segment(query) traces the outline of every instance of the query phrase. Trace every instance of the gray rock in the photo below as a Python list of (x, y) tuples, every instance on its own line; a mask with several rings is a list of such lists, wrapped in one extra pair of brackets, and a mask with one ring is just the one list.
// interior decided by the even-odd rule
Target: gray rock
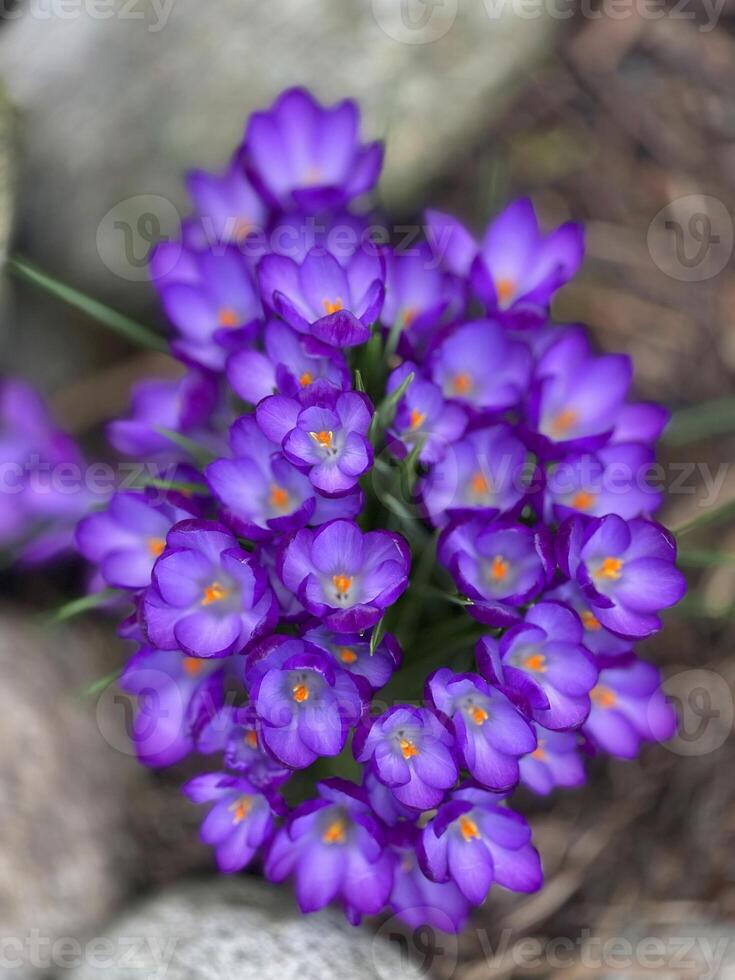
[(127, 818), (126, 800), (138, 777), (135, 761), (111, 749), (100, 733), (93, 704), (79, 698), (79, 691), (114, 665), (103, 663), (110, 652), (93, 634), (74, 628), (49, 631), (29, 626), (26, 617), (4, 611), (0, 615), (0, 745), (0, 801), (3, 815), (2, 846), (0, 850), (0, 933), (5, 944), (0, 962), (0, 976), (19, 976), (18, 971), (9, 967), (17, 960), (43, 970), (48, 944), (86, 929), (107, 917), (123, 898), (130, 883), (131, 840), (124, 832)]
[[(515, 82), (532, 70), (554, 27), (540, 3), (537, 16), (516, 17), (502, 0), (309, 0), (221, 0), (203, 5), (199, 0), (25, 0), (0, 29), (0, 66), (10, 93), (22, 116), (22, 175), (17, 224), (25, 251), (50, 271), (135, 313), (151, 302), (144, 261), (157, 228), (167, 235), (188, 206), (182, 183), (183, 172), (194, 167), (222, 168), (241, 138), (244, 120), (253, 109), (269, 105), (281, 89), (296, 83), (310, 85), (325, 102), (354, 95), (364, 108), (366, 135), (387, 137), (389, 147), (380, 197), (390, 209), (405, 215), (418, 204), (427, 182), (436, 176), (502, 107)], [(43, 336), (52, 383), (71, 373), (85, 334), (59, 328)], [(9, 351), (31, 363), (38, 347), (34, 327), (22, 311)]]
[(352, 928), (338, 911), (330, 910), (306, 917), (299, 913), (287, 891), (249, 877), (215, 879), (182, 884), (149, 900), (119, 920), (98, 943), (98, 962), (90, 963), (89, 945), (81, 947), (82, 966), (63, 977), (68, 980), (137, 980), (282, 980), (399, 980), (428, 975), (414, 973), (393, 945), (366, 930)]
[(211, 857), (196, 838), (200, 813), (179, 794), (180, 772), (167, 781), (153, 778), (134, 758), (125, 729), (130, 707), (113, 686), (97, 699), (81, 696), (90, 684), (110, 673), (121, 660), (122, 653), (111, 640), (110, 631), (78, 625), (46, 629), (32, 624), (28, 615), (2, 608), (0, 612), (0, 804), (2, 811), (2, 844), (0, 848), (0, 979), (40, 976), (64, 957), (64, 945), (98, 927), (127, 902), (134, 891), (210, 865)]

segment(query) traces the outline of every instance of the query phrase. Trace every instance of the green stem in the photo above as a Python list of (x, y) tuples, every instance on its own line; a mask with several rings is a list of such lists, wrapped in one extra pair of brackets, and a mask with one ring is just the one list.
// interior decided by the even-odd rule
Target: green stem
[(735, 431), (735, 397), (723, 397), (678, 411), (674, 414), (663, 438), (666, 443), (672, 446), (680, 446), (705, 438)]
[(65, 621), (104, 605), (119, 594), (119, 590), (112, 588), (108, 588), (92, 594), (73, 600), (50, 613), (48, 617), (51, 623), (57, 623)]
[(168, 347), (166, 341), (149, 328), (142, 325), (96, 300), (48, 275), (29, 262), (18, 257), (12, 257), (7, 260), (8, 269), (19, 278), (40, 288), (71, 306), (82, 311), (93, 319), (136, 344), (158, 351), (167, 351)]
[(718, 523), (735, 515), (735, 500), (731, 500), (719, 507), (712, 508), (686, 522), (677, 528), (673, 529), (672, 533), (678, 538), (680, 538), (694, 530), (711, 524)]
[(680, 549), (677, 556), (678, 563), (688, 567), (700, 567), (723, 566), (735, 564), (735, 554), (731, 554), (712, 552), (706, 550), (688, 549)]

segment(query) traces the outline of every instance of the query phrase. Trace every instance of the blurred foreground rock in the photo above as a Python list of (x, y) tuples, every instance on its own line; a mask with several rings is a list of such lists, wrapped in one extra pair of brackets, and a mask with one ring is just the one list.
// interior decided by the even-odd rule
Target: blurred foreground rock
[(180, 885), (148, 901), (115, 923), (102, 939), (96, 940), (101, 951), (103, 942), (108, 952), (92, 964), (88, 954), (84, 965), (64, 977), (68, 980), (133, 980), (161, 978), (168, 980), (399, 980), (414, 975), (409, 964), (403, 963), (397, 949), (384, 939), (348, 925), (340, 912), (331, 910), (306, 917), (301, 914), (286, 891), (248, 877), (222, 878)]
[(80, 695), (89, 685), (115, 668), (120, 656), (109, 636), (78, 626), (43, 628), (28, 623), (28, 615), (0, 609), (0, 804), (2, 808), (2, 846), (0, 850), (0, 935), (2, 942), (0, 978), (43, 976), (63, 955), (63, 944), (96, 928), (128, 900), (132, 891), (201, 865), (208, 867), (208, 855), (197, 845), (194, 808), (182, 801), (173, 785), (157, 790), (155, 782), (131, 755), (125, 731), (125, 709), (112, 688), (98, 700)]
[[(541, 4), (536, 17), (515, 17), (508, 5), (489, 0), (445, 0), (439, 4), (416, 0), (269, 0), (222, 0), (207, 4), (190, 0), (29, 0), (8, 14), (0, 33), (0, 70), (21, 116), (22, 178), (18, 206), (18, 244), (31, 257), (55, 274), (134, 311), (150, 303), (145, 260), (153, 237), (171, 234), (188, 206), (182, 183), (184, 172), (195, 167), (222, 168), (242, 136), (244, 121), (252, 110), (269, 105), (278, 92), (292, 84), (309, 85), (327, 102), (355, 96), (364, 108), (366, 135), (387, 137), (388, 149), (381, 201), (404, 215), (420, 202), (425, 185), (479, 138), (488, 121), (497, 116), (518, 82), (532, 70), (551, 35), (553, 22)], [(79, 361), (86, 333), (28, 323), (20, 310), (24, 328), (16, 327), (12, 356), (31, 358), (41, 329), (54, 383), (68, 375)]]
[[(44, 952), (32, 939), (37, 934), (40, 943), (51, 944), (56, 938), (71, 936), (104, 919), (119, 904), (130, 882), (130, 840), (124, 835), (127, 813), (126, 801), (138, 777), (134, 760), (110, 749), (99, 731), (93, 704), (81, 700), (78, 691), (112, 668), (105, 660), (106, 651), (86, 633), (59, 627), (47, 630), (29, 626), (18, 613), (0, 612), (0, 746), (0, 797), (3, 815), (2, 844), (0, 851), (0, 934), (14, 947), (6, 946), (0, 976), (18, 976), (20, 971), (9, 968), (18, 954), (26, 965), (44, 968)], [(16, 947), (18, 942), (25, 946), (21, 955)]]

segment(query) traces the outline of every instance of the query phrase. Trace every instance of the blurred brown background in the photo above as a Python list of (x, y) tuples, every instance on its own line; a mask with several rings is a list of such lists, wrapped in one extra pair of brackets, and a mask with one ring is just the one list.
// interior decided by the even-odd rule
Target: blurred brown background
[[(525, 3), (521, 17), (510, 2), (268, 2), (174, 0), (168, 11), (142, 0), (131, 8), (140, 18), (93, 16), (80, 0), (78, 17), (40, 16), (38, 2), (6, 7), (0, 26), (0, 197), (0, 233), (50, 272), (149, 322), (161, 323), (142, 269), (153, 214), (164, 233), (187, 211), (180, 177), (189, 166), (223, 166), (248, 113), (290, 83), (308, 83), (326, 100), (354, 94), (364, 104), (370, 133), (386, 135), (390, 152), (382, 202), (399, 221), (418, 221), (422, 203), (454, 211), (478, 229), (509, 197), (528, 192), (548, 226), (573, 217), (588, 227), (588, 253), (582, 275), (557, 299), (556, 319), (588, 322), (600, 347), (633, 354), (637, 394), (662, 401), (678, 413), (661, 456), (684, 486), (670, 496), (663, 519), (671, 528), (734, 498), (735, 267), (732, 258), (735, 211), (735, 5), (621, 0), (593, 4)], [(549, 880), (540, 895), (518, 901), (494, 894), (456, 944), (408, 936), (422, 974), (471, 980), (538, 977), (735, 978), (735, 752), (733, 738), (735, 563), (709, 564), (699, 552), (735, 553), (735, 530), (726, 524), (703, 528), (688, 539), (691, 596), (641, 652), (662, 666), (682, 712), (682, 728), (672, 747), (649, 749), (637, 763), (595, 761), (587, 788), (542, 801), (525, 797)], [(40, 638), (27, 624), (29, 613), (65, 590), (57, 578), (9, 583), (17, 604), (0, 625), (8, 708), (0, 713), (3, 753), (0, 786), (8, 828), (0, 845), (0, 915), (4, 936), (33, 924), (58, 936), (94, 930), (135, 896), (211, 867), (210, 858), (194, 841), (196, 815), (176, 795), (181, 773), (150, 775), (115, 750), (120, 722), (115, 704), (74, 698), (80, 688), (113, 669), (122, 657), (102, 623)], [(169, 370), (25, 286), (6, 279), (1, 290), (0, 366), (40, 382), (72, 431), (95, 444), (100, 424), (124, 407), (131, 379), (152, 369)], [(114, 219), (128, 224), (132, 254), (115, 234)], [(35, 750), (29, 759), (25, 732), (35, 733)]]

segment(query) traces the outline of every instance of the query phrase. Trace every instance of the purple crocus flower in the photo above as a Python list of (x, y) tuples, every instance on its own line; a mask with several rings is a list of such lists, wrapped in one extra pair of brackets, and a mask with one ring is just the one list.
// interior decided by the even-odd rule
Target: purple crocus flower
[(336, 756), (344, 747), (349, 731), (360, 719), (363, 708), (360, 686), (347, 671), (339, 669), (324, 650), (302, 639), (276, 636), (269, 639), (251, 654), (246, 672), (252, 702), (260, 724), (260, 736), (266, 749), (284, 765), (294, 768), (305, 768), (321, 756)]
[(525, 605), (545, 587), (556, 567), (550, 535), (542, 525), (533, 530), (525, 525), (503, 522), (489, 522), (480, 518), (448, 526), (439, 539), (438, 554), (441, 561), (450, 571), (460, 591), (476, 602), (468, 609), (475, 617), (488, 624), (502, 626), (516, 618), (512, 608)]
[(388, 395), (397, 390), (412, 372), (415, 376), (396, 408), (395, 417), (389, 432), (391, 439), (387, 447), (399, 458), (405, 457), (421, 441), (419, 460), (425, 464), (437, 463), (445, 454), (448, 446), (453, 444), (463, 435), (467, 425), (467, 414), (459, 405), (446, 402), (439, 387), (431, 382), (420, 377), (418, 367), (410, 362), (405, 362), (392, 372), (387, 381), (386, 391)]
[(198, 732), (219, 710), (222, 704), (225, 661), (220, 661), (215, 665), (199, 658), (189, 657), (177, 650), (166, 651), (143, 646), (128, 662), (119, 682), (121, 689), (137, 697), (137, 710), (133, 721), (131, 734), (137, 757), (143, 764), (153, 767), (166, 767), (178, 762), (193, 750)]
[(398, 642), (392, 634), (387, 633), (382, 636), (374, 651), (370, 651), (370, 637), (365, 635), (336, 633), (320, 625), (309, 629), (304, 635), (304, 639), (327, 651), (334, 659), (339, 666), (351, 673), (364, 679), (375, 692), (387, 684), (401, 663), (401, 651)]
[(678, 603), (687, 589), (683, 574), (675, 567), (676, 545), (673, 535), (660, 525), (642, 518), (626, 521), (614, 514), (587, 522), (573, 518), (564, 525), (559, 535), (559, 563), (564, 573), (577, 582), (588, 600), (597, 619), (606, 628), (624, 637), (641, 638), (657, 632), (662, 626), (657, 612)]
[(360, 915), (375, 915), (382, 909), (389, 897), (393, 883), (393, 863), (385, 845), (384, 833), (371, 811), (363, 790), (351, 783), (337, 778), (317, 783), (318, 798), (307, 802), (296, 808), (285, 826), (278, 831), (269, 849), (265, 864), (265, 873), (270, 881), (280, 882), (294, 873), (296, 897), (301, 910), (306, 913), (321, 909), (338, 897), (342, 900), (352, 921), (359, 921)]
[(581, 226), (570, 222), (562, 225), (547, 236), (541, 235), (532, 203), (524, 198), (511, 203), (488, 227), (480, 244), (476, 243), (468, 231), (453, 217), (436, 212), (427, 212), (428, 236), (436, 253), (447, 268), (461, 276), (469, 276), (474, 291), (490, 311), (515, 327), (534, 326), (544, 319), (553, 294), (574, 276), (582, 262), (584, 251), (584, 234)]
[(193, 437), (198, 430), (207, 424), (217, 404), (217, 387), (212, 378), (194, 370), (177, 380), (158, 380), (150, 379), (140, 382), (133, 387), (132, 398), (132, 418), (114, 421), (108, 424), (106, 432), (109, 441), (121, 454), (139, 458), (148, 456), (179, 458), (183, 453), (171, 440), (157, 430), (162, 427)]
[(421, 810), (431, 809), (441, 801), (446, 791), (455, 784), (459, 772), (453, 751), (454, 739), (447, 726), (429, 709), (398, 704), (374, 720), (369, 728), (358, 728), (353, 739), (353, 752), (358, 762), (371, 764), (379, 780), (390, 788), (400, 803)]
[[(257, 789), (279, 786), (291, 776), (292, 771), (280, 764), (262, 749), (258, 733), (260, 726), (252, 704), (239, 708), (225, 703), (198, 731), (196, 739), (196, 748), (199, 753), (205, 755), (222, 752), (226, 768), (245, 776)], [(199, 659), (193, 662), (202, 664), (206, 662)]]
[(677, 725), (677, 716), (661, 687), (661, 675), (652, 664), (636, 659), (624, 665), (601, 670), (597, 685), (591, 691), (592, 709), (582, 731), (597, 747), (614, 756), (629, 759), (637, 757), (642, 741), (662, 742), (674, 736)]
[(286, 256), (271, 254), (264, 256), (257, 269), (262, 300), (297, 331), (308, 336), (315, 352), (323, 352), (323, 346), (342, 348), (363, 344), (369, 339), (373, 323), (377, 320), (384, 301), (385, 263), (380, 251), (365, 245), (343, 266), (331, 253), (316, 248), (309, 251), (301, 264)]
[(166, 548), (166, 536), (173, 525), (189, 515), (168, 503), (154, 503), (151, 493), (135, 492), (120, 492), (113, 495), (106, 509), (89, 514), (82, 519), (76, 530), (76, 544), (81, 554), (88, 560), (98, 565), (103, 579), (110, 586), (132, 590), (146, 588), (150, 583), (153, 564)]
[(282, 93), (269, 111), (253, 113), (249, 119), (241, 152), (241, 161), (249, 178), (262, 197), (274, 207), (314, 213), (341, 207), (353, 198), (369, 191), (376, 183), (382, 166), (383, 145), (379, 142), (364, 145), (359, 142), (359, 111), (355, 102), (346, 100), (332, 107), (322, 107), (306, 89), (292, 88)]
[(391, 910), (410, 927), (416, 929), (426, 925), (445, 933), (459, 933), (466, 923), (470, 909), (470, 904), (453, 881), (435, 882), (426, 876), (420, 866), (416, 852), (421, 832), (415, 825), (404, 825), (390, 835), (391, 850), (395, 857), (394, 886), (388, 903)]
[(541, 886), (543, 878), (539, 856), (532, 844), (530, 827), (521, 816), (501, 805), (502, 796), (466, 784), (452, 794), (452, 799), (443, 805), (424, 829), (418, 851), (422, 868), (431, 879), (439, 882), (454, 881), (467, 900), (475, 905), (481, 905), (494, 882), (515, 892), (534, 892)]
[(599, 666), (631, 652), (632, 642), (611, 632), (602, 626), (580, 586), (575, 582), (570, 581), (561, 584), (555, 589), (545, 593), (545, 598), (561, 602), (574, 610), (581, 620), (583, 627), (583, 646), (594, 654)]
[(280, 565), (280, 574), (284, 583), (299, 599), (312, 615), (319, 617), (327, 627), (341, 633), (362, 632), (377, 623), (386, 608), (394, 603), (407, 587), (410, 562), (409, 549), (400, 535), (385, 531), (362, 532), (354, 522), (336, 519), (316, 530), (302, 529), (296, 533), (284, 550)]
[(557, 786), (568, 788), (582, 785), (585, 781), (584, 763), (579, 748), (579, 736), (574, 732), (553, 732), (534, 725), (538, 740), (536, 749), (521, 759), (519, 765), (521, 783), (539, 795), (548, 795)]
[(200, 840), (214, 847), (218, 868), (224, 873), (233, 873), (243, 869), (253, 858), (258, 848), (271, 838), (274, 828), (274, 811), (279, 812), (283, 809), (275, 795), (267, 790), (260, 790), (245, 777), (228, 775), (224, 773), (207, 773), (195, 777), (183, 786), (182, 792), (196, 804), (214, 802), (201, 827)]
[(256, 338), (262, 316), (262, 307), (250, 272), (244, 259), (233, 246), (216, 251), (195, 251), (182, 245), (180, 257), (174, 268), (156, 277), (161, 262), (152, 261), (152, 276), (166, 314), (182, 336), (171, 344), (173, 352), (183, 359), (213, 370), (223, 370), (228, 351), (244, 345)]
[(573, 450), (594, 450), (604, 445), (610, 440), (618, 415), (623, 408), (631, 381), (632, 369), (630, 358), (620, 354), (597, 356), (592, 352), (587, 334), (580, 326), (561, 329), (558, 339), (550, 345), (537, 362), (528, 410), (530, 429), (527, 438), (535, 450), (546, 456), (564, 455)]
[(556, 730), (574, 729), (580, 726), (590, 712), (589, 693), (597, 681), (598, 670), (592, 657), (582, 645), (582, 625), (576, 614), (559, 603), (544, 601), (530, 607), (523, 622), (509, 629), (499, 641), (487, 636), (481, 638), (477, 646), (477, 660), (480, 670), (491, 683), (497, 684), (517, 702), (527, 714), (545, 728)]
[(326, 494), (341, 495), (353, 489), (361, 476), (373, 465), (373, 451), (367, 436), (373, 414), (372, 405), (365, 394), (353, 391), (338, 393), (335, 389), (322, 387), (304, 408), (299, 400), (274, 395), (261, 401), (256, 410), (256, 418), (259, 426), (270, 440), (281, 445), (286, 456), (292, 463), (307, 472), (309, 479), (316, 489)]
[(306, 352), (302, 337), (281, 321), (272, 320), (266, 325), (264, 333), (264, 353), (253, 350), (241, 350), (232, 354), (227, 363), (227, 378), (234, 391), (247, 402), (256, 405), (265, 397), (275, 394), (295, 397), (309, 388), (315, 381), (324, 380), (330, 382), (338, 391), (350, 388), (350, 374), (344, 357), (339, 352), (333, 352), (327, 357)]
[(234, 459), (218, 459), (206, 468), (207, 480), (214, 494), (224, 507), (223, 520), (239, 534), (254, 541), (271, 538), (275, 534), (292, 531), (308, 523), (319, 524), (338, 517), (354, 518), (362, 508), (363, 496), (358, 489), (339, 498), (325, 499), (317, 495), (309, 478), (279, 453), (251, 416), (244, 416), (233, 425), (230, 432), (230, 444)]
[(212, 521), (186, 520), (174, 526), (167, 536), (166, 548), (154, 565), (151, 585), (144, 595), (141, 610), (145, 631), (150, 642), (164, 650), (180, 648), (192, 656), (221, 657), (233, 652), (240, 652), (254, 639), (273, 628), (277, 620), (278, 604), (269, 586), (266, 573), (248, 554), (240, 549), (235, 538), (225, 527)]
[(368, 766), (364, 766), (362, 770), (363, 774), (362, 784), (371, 808), (374, 812), (387, 827), (395, 827), (406, 822), (413, 823), (416, 819), (416, 810), (401, 803), (393, 793), (390, 787), (381, 782), (374, 771)]
[(0, 549), (21, 547), (21, 559), (25, 565), (35, 565), (52, 559), (73, 545), (75, 524), (95, 504), (104, 503), (105, 497), (94, 497), (84, 484), (85, 461), (78, 447), (70, 437), (58, 429), (41, 397), (31, 386), (19, 379), (0, 379)]
[(455, 745), (459, 761), (481, 785), (497, 791), (510, 790), (517, 784), (519, 776), (518, 758), (536, 748), (536, 737), (529, 723), (502, 692), (489, 686), (484, 679), (474, 674), (457, 674), (447, 668), (440, 668), (428, 678), (426, 686), (427, 695), (435, 707), (452, 721), (455, 734)]
[(462, 307), (464, 300), (464, 291), (460, 280), (439, 268), (428, 245), (422, 242), (405, 253), (391, 251), (386, 254), (386, 296), (380, 320), (386, 328), (401, 331), (399, 350), (410, 352), (424, 348), (427, 342), (443, 323)]
[(203, 171), (192, 171), (187, 178), (187, 188), (194, 203), (198, 223), (204, 240), (208, 246), (218, 243), (241, 245), (251, 236), (264, 228), (268, 219), (268, 210), (261, 198), (244, 175), (238, 163), (235, 159), (221, 176)]
[(528, 450), (508, 425), (498, 425), (472, 431), (453, 446), (448, 447), (445, 455), (420, 482), (419, 487), (425, 509), (434, 526), (444, 526), (449, 520), (459, 520), (479, 516), (491, 518), (501, 513), (509, 514), (519, 509), (532, 487), (534, 475), (530, 470)]
[(653, 449), (646, 445), (634, 443), (605, 445), (594, 454), (574, 454), (557, 464), (546, 478), (546, 508), (548, 517), (560, 521), (576, 512), (598, 517), (614, 512), (625, 519), (652, 514), (661, 504), (664, 495), (650, 485), (649, 474), (655, 458)]
[(485, 320), (462, 325), (450, 334), (432, 354), (430, 364), (432, 379), (441, 389), (446, 398), (456, 400), (480, 412), (501, 412), (518, 405), (527, 392), (531, 369), (531, 353), (526, 345), (509, 337), (507, 332), (496, 322)]

